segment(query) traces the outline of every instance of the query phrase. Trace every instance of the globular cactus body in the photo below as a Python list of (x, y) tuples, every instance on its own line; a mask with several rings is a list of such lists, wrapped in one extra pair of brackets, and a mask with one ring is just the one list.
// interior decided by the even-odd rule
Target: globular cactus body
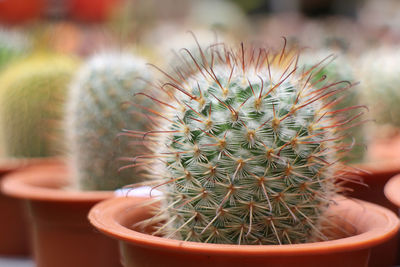
[(139, 76), (145, 79), (149, 77), (144, 60), (127, 54), (121, 53), (104, 53), (95, 56), (80, 70), (72, 86), (67, 108), (67, 128), (69, 141), (71, 145), (70, 154), (72, 166), (75, 173), (77, 187), (84, 190), (112, 190), (139, 180), (138, 173), (130, 170), (118, 171), (121, 166), (118, 158), (125, 155), (129, 145), (123, 139), (118, 137), (119, 133), (128, 127), (145, 130), (145, 122), (143, 118), (134, 113), (134, 107), (125, 101), (131, 98), (135, 92), (143, 91), (146, 86), (146, 82), (138, 78)]
[(160, 211), (150, 220), (163, 222), (155, 234), (161, 234), (167, 237), (197, 242), (239, 244), (275, 244), (300, 243), (324, 237), (318, 227), (323, 220), (323, 213), (338, 190), (336, 183), (337, 152), (345, 147), (335, 143), (342, 138), (338, 132), (345, 123), (344, 115), (339, 112), (333, 115), (330, 110), (336, 103), (333, 99), (337, 91), (343, 90), (350, 85), (345, 83), (329, 86), (318, 87), (309, 82), (310, 71), (301, 72), (296, 66), (297, 57), (295, 52), (268, 54), (262, 49), (258, 52), (247, 50), (243, 49), (216, 51), (213, 66), (203, 61), (197, 72), (185, 75), (181, 79), (163, 83), (176, 88), (176, 95), (169, 94), (169, 100), (164, 100), (162, 116), (159, 123), (160, 130), (148, 133), (154, 154), (149, 157), (150, 170), (156, 179), (157, 188), (164, 192)]
[(67, 57), (55, 55), (35, 55), (28, 58), (25, 58), (8, 66), (3, 72), (0, 78), (0, 113), (2, 144), (7, 157), (42, 157), (58, 155), (62, 149), (61, 144), (60, 129), (57, 124), (62, 119), (62, 106), (68, 85), (77, 64), (75, 60)]

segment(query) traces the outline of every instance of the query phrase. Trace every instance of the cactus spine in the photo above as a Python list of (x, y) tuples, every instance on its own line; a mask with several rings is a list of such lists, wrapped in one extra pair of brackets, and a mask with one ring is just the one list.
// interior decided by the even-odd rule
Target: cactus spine
[[(356, 75), (353, 64), (351, 64), (350, 59), (343, 54), (336, 56), (330, 50), (325, 49), (303, 54), (300, 58), (299, 64), (311, 68), (316, 65), (320, 67), (313, 70), (314, 75), (313, 76), (311, 82), (315, 83), (321, 80), (327, 84), (334, 82), (345, 81), (350, 82), (354, 80)], [(348, 136), (343, 140), (348, 143), (354, 143), (354, 146), (350, 153), (346, 156), (346, 160), (354, 163), (363, 161), (366, 153), (365, 144), (366, 140), (365, 139), (364, 125), (360, 123), (357, 127), (353, 127), (342, 132)], [(338, 109), (360, 105), (362, 96), (361, 95), (360, 87), (357, 87), (348, 92), (339, 93), (337, 97), (343, 99), (337, 106)], [(349, 111), (348, 115), (353, 116), (359, 116), (361, 110), (354, 109)]]
[(45, 55), (41, 54), (22, 59), (8, 66), (2, 73), (0, 79), (0, 114), (2, 143), (7, 157), (43, 157), (57, 155), (62, 149), (60, 146), (60, 130), (56, 124), (62, 117), (62, 101), (65, 95), (67, 86), (74, 71), (76, 64), (74, 60), (67, 57), (55, 55)]
[[(128, 54), (112, 53), (104, 53), (95, 56), (83, 66), (72, 85), (67, 108), (68, 137), (71, 148), (70, 152), (72, 167), (76, 173), (77, 181), (77, 187), (84, 190), (112, 190), (131, 183), (139, 181), (139, 172), (132, 172), (128, 170), (117, 171), (121, 167), (118, 157), (124, 156), (129, 144), (125, 143), (123, 138), (117, 138), (120, 132), (128, 127), (134, 127), (138, 129), (145, 129), (145, 123), (142, 117), (135, 114), (134, 106), (124, 103), (136, 92), (144, 91), (146, 83), (137, 77), (150, 78), (143, 60)], [(132, 148), (136, 152), (136, 145)]]
[[(161, 208), (151, 220), (163, 222), (155, 233), (171, 238), (197, 242), (239, 244), (279, 244), (307, 242), (316, 238), (326, 238), (317, 228), (324, 219), (323, 214), (333, 197), (340, 189), (335, 182), (338, 178), (336, 171), (340, 164), (336, 161), (348, 147), (337, 143), (341, 140), (340, 131), (351, 124), (345, 115), (347, 110), (330, 111), (337, 103), (334, 98), (337, 92), (344, 90), (351, 86), (347, 83), (318, 86), (310, 82), (311, 69), (303, 71), (296, 66), (298, 53), (294, 51), (268, 52), (264, 49), (256, 50), (247, 50), (242, 47), (236, 50), (219, 49), (214, 51), (214, 65), (206, 62), (197, 62), (198, 72), (181, 75), (181, 79), (162, 81), (162, 88), (168, 95), (166, 100), (159, 101), (163, 111), (153, 113), (160, 114), (159, 130), (147, 133), (154, 154), (142, 157), (140, 162), (149, 164), (157, 188), (164, 192)], [(177, 90), (174, 95), (164, 90), (169, 85)]]

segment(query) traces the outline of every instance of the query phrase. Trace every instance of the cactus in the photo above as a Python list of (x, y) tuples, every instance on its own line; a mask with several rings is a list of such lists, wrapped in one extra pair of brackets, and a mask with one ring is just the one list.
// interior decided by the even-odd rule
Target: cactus
[(23, 54), (28, 50), (29, 44), (28, 40), (19, 32), (0, 28), (0, 70), (4, 68), (9, 62), (17, 58)]
[[(324, 49), (305, 53), (300, 57), (299, 64), (309, 68), (318, 65), (313, 71), (314, 74), (311, 80), (312, 83), (316, 82), (324, 78), (326, 84), (339, 81), (347, 81), (349, 82), (355, 80), (355, 76), (356, 76), (353, 65), (344, 53), (337, 56), (331, 51)], [(350, 143), (355, 143), (354, 147), (345, 159), (350, 162), (354, 163), (358, 162), (362, 162), (365, 157), (366, 152), (365, 145), (365, 132), (364, 125), (360, 123), (357, 127), (353, 127), (343, 132), (348, 135), (343, 141)], [(361, 101), (361, 92), (360, 87), (354, 87), (351, 91), (338, 94), (339, 99), (341, 96), (343, 99), (337, 106), (339, 109), (347, 107), (360, 105)], [(360, 112), (356, 109), (354, 109), (348, 113), (351, 116), (356, 116)]]
[(352, 86), (345, 82), (320, 86), (309, 82), (312, 69), (301, 71), (301, 67), (296, 67), (298, 53), (294, 50), (267, 53), (265, 49), (244, 49), (242, 44), (241, 49), (234, 50), (216, 51), (214, 66), (203, 62), (196, 73), (187, 73), (179, 80), (163, 81), (161, 89), (165, 92), (167, 86), (177, 89), (175, 94), (168, 93), (167, 100), (159, 100), (161, 110), (153, 113), (159, 114), (158, 129), (146, 134), (153, 153), (135, 158), (137, 164), (147, 164), (156, 185), (152, 188), (162, 190), (161, 207), (147, 223), (162, 222), (154, 234), (187, 241), (235, 244), (280, 244), (308, 242), (326, 237), (318, 227), (325, 221), (323, 214), (333, 198), (340, 190), (336, 182), (339, 177), (336, 171), (340, 166), (339, 159), (349, 147), (340, 142), (342, 138), (340, 131), (352, 125), (353, 121), (346, 116), (348, 109), (332, 110), (337, 103), (334, 95)]
[[(120, 132), (128, 127), (134, 127), (143, 130), (147, 128), (143, 117), (137, 115), (134, 106), (126, 103), (126, 99), (132, 98), (133, 93), (143, 91), (146, 87), (146, 82), (137, 78), (140, 76), (145, 79), (149, 79), (151, 74), (147, 71), (143, 59), (122, 53), (103, 53), (95, 56), (86, 63), (79, 72), (75, 80), (72, 84), (67, 106), (67, 134), (71, 148), (70, 153), (72, 168), (76, 174), (76, 186), (83, 190), (112, 190), (134, 182), (140, 181), (140, 172), (132, 172), (128, 170), (118, 171), (121, 166), (118, 158), (125, 155), (125, 151), (130, 147), (123, 138), (117, 137)], [(133, 148), (135, 153), (139, 153), (139, 148), (136, 152), (136, 144)]]
[(2, 73), (0, 77), (0, 125), (2, 141), (2, 146), (5, 150), (6, 157), (40, 157), (53, 156), (59, 154), (62, 149), (61, 146), (60, 129), (57, 124), (62, 116), (62, 101), (65, 95), (67, 87), (76, 65), (76, 61), (65, 56), (38, 54), (30, 57), (22, 59), (9, 65)]
[[(363, 54), (358, 66), (359, 74), (363, 89), (362, 94), (362, 99), (370, 108), (371, 112), (371, 116), (380, 127), (385, 124), (400, 128), (400, 107), (398, 103), (400, 100), (400, 93), (398, 85), (400, 81), (400, 72), (398, 67), (398, 63), (400, 59), (400, 54), (397, 47), (383, 47), (379, 49), (369, 51)], [(370, 127), (374, 133), (378, 130), (377, 136), (382, 135), (382, 132), (371, 124)]]
[[(198, 62), (201, 62), (202, 58), (200, 51), (202, 52), (208, 63), (211, 63), (211, 51), (217, 49), (224, 42), (229, 42), (233, 39), (230, 35), (215, 31), (207, 30), (203, 28), (196, 28), (192, 31), (189, 32), (185, 29), (176, 25), (163, 24), (155, 29), (146, 36), (146, 43), (150, 46), (155, 44), (153, 51), (158, 57), (153, 62), (163, 67), (172, 68), (181, 68), (194, 67), (192, 57)], [(200, 45), (201, 50), (197, 49)], [(213, 43), (213, 47), (209, 45)], [(180, 48), (185, 47), (185, 50)]]

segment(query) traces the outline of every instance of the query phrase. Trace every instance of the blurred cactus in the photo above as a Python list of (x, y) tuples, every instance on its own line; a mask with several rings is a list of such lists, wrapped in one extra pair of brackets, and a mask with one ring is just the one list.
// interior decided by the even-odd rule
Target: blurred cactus
[(30, 45), (27, 38), (23, 34), (19, 32), (6, 29), (0, 28), (0, 70), (4, 68), (6, 64), (24, 54), (28, 49)]
[[(136, 92), (144, 91), (147, 83), (137, 77), (149, 79), (150, 75), (143, 60), (128, 54), (112, 53), (104, 53), (95, 56), (86, 63), (79, 72), (71, 88), (67, 109), (67, 126), (68, 136), (71, 146), (70, 152), (72, 167), (76, 173), (77, 181), (77, 187), (84, 190), (112, 190), (141, 180), (140, 171), (134, 172), (129, 169), (118, 172), (120, 165), (118, 158), (125, 155), (130, 145), (117, 135), (124, 129), (131, 128), (144, 130), (146, 126), (144, 118), (135, 113), (135, 107), (124, 102)], [(135, 144), (132, 149), (136, 153), (144, 153), (139, 150)]]
[(2, 143), (7, 157), (43, 157), (56, 155), (61, 151), (60, 144), (59, 129), (56, 124), (62, 116), (62, 101), (65, 95), (68, 84), (76, 66), (76, 62), (68, 57), (53, 55), (46, 55), (35, 55), (15, 62), (7, 67), (2, 73), (0, 77), (0, 124)]
[[(232, 42), (232, 38), (229, 35), (214, 31), (202, 29), (196, 29), (192, 32), (182, 31), (182, 28), (178, 28), (171, 25), (168, 27), (162, 27), (158, 29), (162, 34), (153, 33), (161, 40), (157, 42), (156, 50), (160, 59), (157, 63), (166, 65), (172, 69), (181, 68), (196, 68), (193, 59), (198, 63), (202, 63), (203, 57), (211, 64), (211, 56), (215, 50), (223, 50), (223, 42)], [(185, 50), (180, 48), (185, 47)]]
[(176, 93), (159, 100), (163, 109), (153, 114), (161, 114), (158, 129), (148, 133), (154, 154), (138, 159), (138, 164), (148, 164), (149, 170), (155, 179), (156, 188), (164, 192), (159, 212), (149, 220), (163, 222), (155, 233), (182, 240), (210, 243), (246, 244), (282, 244), (307, 242), (317, 239), (326, 239), (319, 226), (328, 219), (323, 216), (333, 197), (339, 191), (337, 170), (344, 168), (337, 160), (350, 148), (342, 142), (342, 130), (352, 126), (347, 116), (347, 109), (337, 109), (336, 93), (351, 87), (349, 83), (313, 83), (308, 81), (313, 69), (301, 71), (301, 67), (296, 67), (298, 51), (273, 51), (242, 49), (217, 51), (212, 65), (204, 59), (196, 71), (181, 69), (181, 79), (162, 81), (161, 92), (167, 84), (176, 89)]
[[(351, 64), (349, 60), (344, 53), (337, 56), (331, 51), (324, 49), (325, 50), (320, 50), (303, 53), (299, 61), (299, 65), (303, 65), (307, 68), (317, 66), (313, 71), (314, 74), (311, 80), (312, 84), (324, 79), (323, 83), (327, 84), (340, 81), (345, 81), (350, 82), (355, 80), (354, 64)], [(365, 156), (366, 149), (365, 146), (365, 132), (364, 125), (360, 123), (357, 127), (353, 127), (343, 132), (348, 135), (344, 140), (348, 143), (354, 143), (354, 146), (350, 153), (347, 155), (346, 160), (353, 163), (362, 162)], [(341, 99), (337, 106), (338, 109), (342, 109), (348, 107), (361, 105), (361, 88), (358, 86), (347, 92), (338, 93), (337, 97)], [(354, 109), (349, 111), (349, 115), (354, 116), (360, 115), (360, 110)]]
[(390, 48), (386, 47), (369, 51), (364, 53), (358, 63), (359, 63), (358, 69), (361, 82), (363, 103), (364, 101), (370, 109), (371, 117), (377, 123), (369, 125), (370, 135), (380, 138), (384, 137), (383, 131), (381, 131), (383, 125), (398, 128), (400, 127), (400, 105), (398, 104), (400, 100), (400, 92), (399, 88), (400, 78), (400, 71), (399, 67), (400, 53), (397, 47)]

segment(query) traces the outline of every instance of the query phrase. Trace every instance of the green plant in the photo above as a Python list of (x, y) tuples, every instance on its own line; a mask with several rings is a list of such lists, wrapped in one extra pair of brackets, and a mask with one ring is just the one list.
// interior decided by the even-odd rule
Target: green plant
[(0, 70), (4, 68), (6, 64), (17, 58), (23, 54), (28, 50), (29, 44), (28, 40), (19, 32), (0, 28)]
[(0, 77), (0, 125), (2, 141), (2, 147), (5, 151), (6, 157), (43, 157), (57, 155), (60, 151), (60, 134), (58, 126), (56, 124), (62, 116), (62, 101), (65, 95), (68, 84), (76, 66), (76, 62), (72, 59), (64, 56), (38, 54), (20, 60), (8, 66), (2, 73)]
[[(342, 142), (341, 131), (351, 126), (356, 118), (348, 119), (346, 115), (348, 109), (334, 109), (340, 100), (334, 100), (337, 94), (351, 87), (350, 83), (340, 82), (321, 86), (311, 82), (313, 69), (301, 71), (301, 67), (297, 66), (298, 54), (296, 50), (273, 52), (264, 50), (244, 49), (242, 44), (241, 49), (231, 50), (226, 48), (215, 51), (213, 65), (206, 61), (196, 62), (198, 66), (197, 72), (181, 74), (181, 79), (173, 79), (168, 75), (168, 81), (163, 81), (161, 88), (167, 95), (166, 99), (158, 99), (161, 110), (153, 113), (160, 116), (158, 129), (145, 134), (154, 153), (135, 158), (137, 164), (148, 164), (157, 185), (152, 188), (164, 191), (160, 209), (148, 223), (162, 222), (155, 233), (171, 238), (200, 242), (236, 244), (275, 244), (298, 243), (327, 238), (318, 227), (328, 220), (322, 215), (340, 188), (338, 182), (341, 157), (350, 147)], [(176, 92), (168, 94), (167, 87), (175, 88)]]
[[(134, 105), (125, 102), (135, 93), (145, 90), (148, 84), (142, 79), (138, 79), (139, 76), (145, 79), (150, 79), (150, 74), (147, 70), (143, 59), (122, 53), (103, 53), (93, 57), (81, 69), (72, 85), (67, 108), (68, 137), (71, 148), (70, 154), (73, 167), (76, 173), (77, 181), (77, 187), (84, 190), (112, 190), (141, 180), (140, 171), (133, 172), (128, 169), (119, 171), (120, 165), (119, 157), (126, 155), (126, 150), (130, 149), (137, 153), (142, 153), (135, 145), (131, 146), (124, 139), (117, 136), (121, 131), (130, 127), (146, 130), (146, 122), (144, 118), (138, 115)], [(147, 104), (141, 102), (142, 106)]]
[[(323, 83), (329, 84), (330, 83), (340, 81), (345, 81), (350, 82), (355, 80), (356, 74), (354, 70), (354, 66), (346, 56), (345, 54), (336, 55), (332, 51), (325, 49), (322, 50), (312, 51), (302, 54), (300, 58), (299, 65), (302, 65), (306, 68), (311, 68), (317, 65), (318, 67), (313, 70), (314, 74), (310, 81), (313, 83), (323, 80)], [(348, 143), (354, 143), (354, 146), (350, 153), (347, 155), (346, 160), (353, 163), (358, 162), (362, 162), (366, 154), (365, 141), (365, 132), (364, 125), (362, 123), (356, 127), (352, 127), (343, 132), (347, 137), (343, 140)], [(342, 109), (347, 107), (358, 106), (362, 102), (361, 97), (361, 87), (357, 86), (350, 91), (337, 94), (337, 98), (342, 98), (340, 102), (337, 106), (338, 109)], [(348, 112), (350, 116), (356, 116), (360, 113), (358, 109), (354, 109)]]

